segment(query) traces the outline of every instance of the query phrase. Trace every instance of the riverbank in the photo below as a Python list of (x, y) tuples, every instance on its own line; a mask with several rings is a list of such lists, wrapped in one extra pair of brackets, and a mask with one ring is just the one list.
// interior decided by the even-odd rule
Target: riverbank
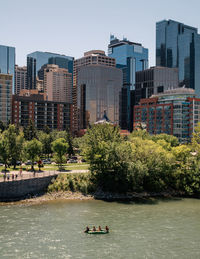
[(45, 193), (44, 195), (31, 197), (19, 201), (5, 202), (0, 202), (0, 205), (7, 205), (7, 204), (11, 205), (18, 204), (38, 204), (47, 203), (53, 201), (74, 201), (97, 200), (111, 201), (132, 202), (154, 202), (158, 199), (170, 199), (193, 198), (198, 198), (200, 197), (187, 196), (182, 193), (175, 192), (171, 192), (149, 193), (145, 192), (139, 193), (134, 193), (122, 194), (116, 193), (102, 192), (100, 191), (93, 194), (87, 194), (87, 195), (80, 192), (64, 191), (61, 191), (57, 192)]
[(64, 192), (62, 191), (60, 192), (46, 193), (40, 196), (28, 197), (25, 199), (17, 201), (4, 202), (0, 202), (0, 205), (11, 204), (9, 205), (18, 204), (39, 204), (48, 202), (53, 201), (60, 200), (93, 200), (94, 198), (94, 196), (90, 195), (85, 195), (81, 193), (77, 192), (66, 191)]

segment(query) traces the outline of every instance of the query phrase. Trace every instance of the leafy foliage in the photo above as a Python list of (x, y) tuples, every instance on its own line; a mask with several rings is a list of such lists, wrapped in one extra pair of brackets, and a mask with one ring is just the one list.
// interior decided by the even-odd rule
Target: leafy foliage
[(28, 141), (25, 143), (24, 151), (25, 149), (25, 154), (27, 158), (27, 159), (31, 160), (32, 166), (32, 170), (34, 170), (34, 162), (38, 160), (39, 160), (39, 156), (41, 155), (42, 149), (42, 143), (36, 139), (32, 139), (34, 140)]
[(62, 168), (62, 164), (66, 161), (66, 157), (65, 154), (66, 154), (68, 149), (68, 145), (65, 139), (63, 138), (60, 138), (56, 139), (56, 140), (52, 142), (52, 149), (54, 153), (54, 157), (60, 169)]

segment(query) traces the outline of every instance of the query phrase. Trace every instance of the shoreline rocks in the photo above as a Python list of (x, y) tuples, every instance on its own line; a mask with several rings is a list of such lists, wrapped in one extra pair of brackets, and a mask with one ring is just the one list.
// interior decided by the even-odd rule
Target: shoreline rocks
[(1, 202), (0, 205), (5, 205), (9, 204), (13, 205), (18, 204), (40, 204), (53, 201), (63, 201), (65, 200), (72, 201), (97, 200), (113, 201), (136, 202), (145, 202), (150, 201), (150, 202), (157, 199), (166, 199), (187, 198), (200, 198), (186, 195), (183, 193), (171, 191), (170, 192), (150, 193), (146, 192), (138, 193), (128, 193), (126, 194), (114, 193), (99, 191), (93, 194), (91, 194), (85, 195), (79, 192), (73, 192), (69, 191), (63, 192), (61, 191), (59, 192), (46, 193), (40, 196), (28, 197), (25, 199), (19, 201), (5, 202)]

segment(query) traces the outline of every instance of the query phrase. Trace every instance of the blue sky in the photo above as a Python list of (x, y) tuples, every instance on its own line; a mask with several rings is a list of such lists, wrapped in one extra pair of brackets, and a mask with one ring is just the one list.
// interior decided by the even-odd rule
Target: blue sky
[(160, 0), (144, 0), (142, 1), (128, 0), (33, 0), (1, 0), (0, 9), (0, 45), (7, 45), (16, 47), (16, 63), (22, 65), (26, 65), (26, 55), (36, 50), (53, 52), (73, 56), (76, 58), (82, 57), (84, 52), (93, 49), (101, 49), (107, 51), (107, 46), (109, 42), (110, 32), (120, 38), (125, 37), (131, 41), (142, 43), (144, 47), (149, 48), (149, 63), (151, 66), (155, 65), (155, 22), (165, 19), (173, 19), (198, 28), (200, 33), (200, 4), (199, 0), (170, 0), (166, 1)]

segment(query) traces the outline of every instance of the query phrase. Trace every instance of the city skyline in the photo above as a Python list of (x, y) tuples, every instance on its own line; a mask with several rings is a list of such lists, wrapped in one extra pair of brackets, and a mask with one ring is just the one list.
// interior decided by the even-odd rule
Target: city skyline
[[(198, 12), (200, 5), (197, 0), (187, 1), (181, 1), (181, 5), (170, 0), (161, 4), (158, 0), (152, 1), (144, 1), (140, 3), (128, 0), (123, 2), (111, 0), (107, 2), (105, 0), (99, 1), (93, 1), (89, 0), (83, 1), (75, 1), (71, 2), (62, 0), (58, 0), (56, 3), (52, 1), (26, 1), (22, 0), (16, 1), (9, 0), (1, 4), (1, 15), (0, 20), (3, 25), (6, 21), (6, 26), (2, 27), (0, 45), (12, 46), (16, 48), (16, 64), (22, 66), (26, 64), (26, 55), (35, 51), (44, 51), (57, 53), (80, 58), (84, 52), (93, 49), (101, 49), (107, 52), (110, 34), (113, 34), (121, 40), (125, 36), (128, 40), (141, 43), (144, 47), (149, 49), (149, 66), (155, 66), (155, 30), (156, 22), (166, 19), (171, 19), (200, 29), (200, 21), (198, 17)], [(177, 12), (179, 7), (180, 12)]]

